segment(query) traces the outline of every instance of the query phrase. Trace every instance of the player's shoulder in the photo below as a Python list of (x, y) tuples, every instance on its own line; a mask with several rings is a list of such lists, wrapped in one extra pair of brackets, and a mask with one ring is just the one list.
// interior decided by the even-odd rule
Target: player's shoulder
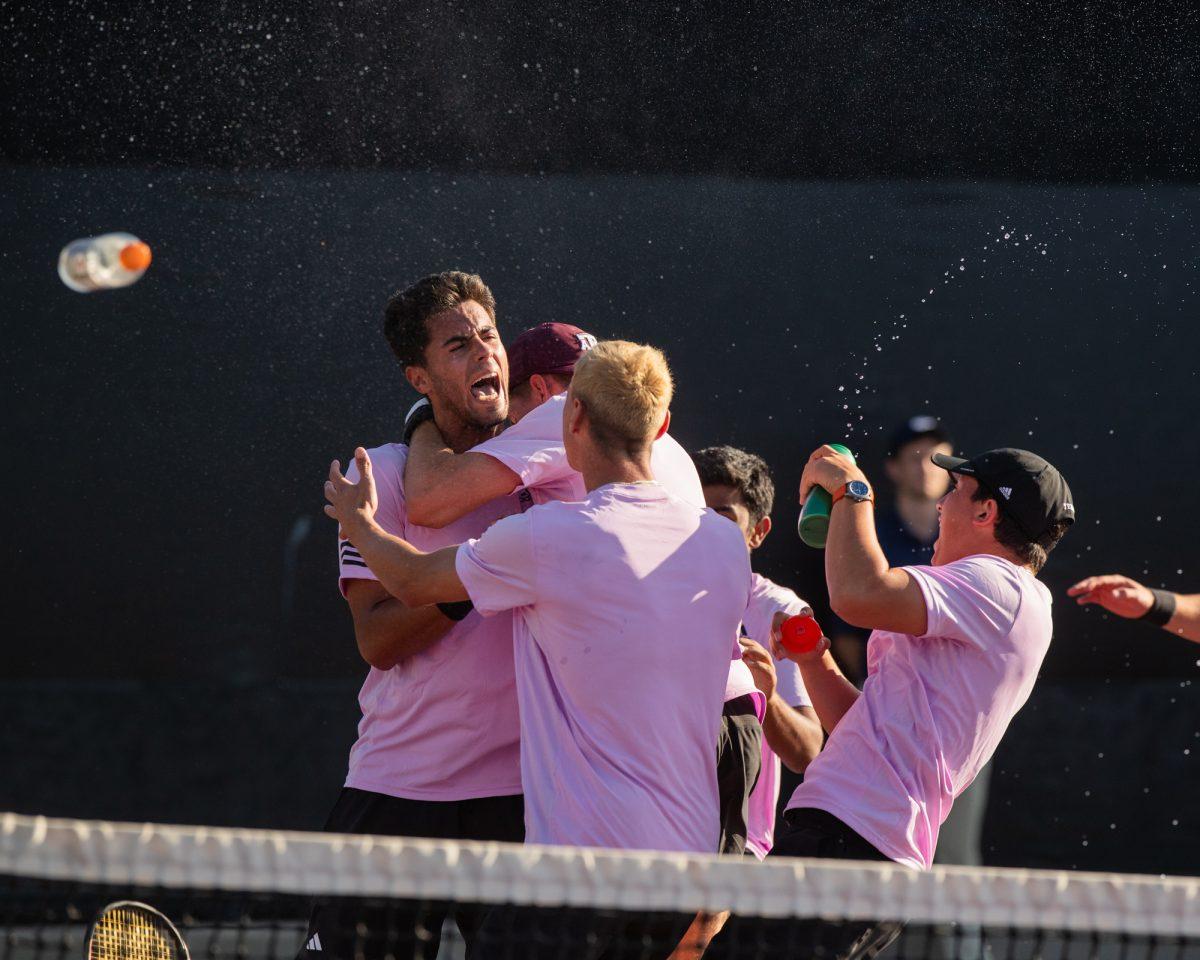
[(986, 598), (1002, 606), (1011, 606), (1022, 595), (1041, 585), (1028, 572), (1005, 558), (989, 554), (976, 554), (939, 566), (919, 567), (926, 575), (953, 585), (974, 595)]
[(990, 554), (974, 554), (951, 562), (943, 567), (948, 571), (952, 571), (957, 575), (976, 579), (1015, 583), (1020, 582), (1021, 568), (1005, 558)]
[(372, 464), (372, 470), (377, 480), (381, 474), (395, 473), (402, 476), (409, 448), (403, 443), (389, 443), (366, 449)]
[(367, 446), (367, 456), (371, 458), (371, 468), (377, 472), (380, 468), (385, 469), (393, 469), (404, 466), (404, 461), (408, 460), (408, 445), (400, 443), (385, 443), (378, 446)]
[(509, 429), (521, 428), (524, 424), (527, 430), (531, 430), (561, 437), (562, 425), (563, 407), (566, 401), (566, 393), (549, 396), (545, 401), (530, 411)]
[[(403, 503), (403, 473), (409, 447), (400, 443), (390, 443), (366, 449), (371, 461), (374, 480), (381, 499), (381, 504), (385, 506), (390, 502), (398, 504)], [(355, 482), (358, 478), (358, 471), (352, 455), (346, 469), (346, 476)]]
[(752, 575), (752, 599), (770, 601), (782, 606), (797, 605), (804, 605), (802, 600), (794, 591), (787, 587), (779, 585), (770, 579), (754, 571)]

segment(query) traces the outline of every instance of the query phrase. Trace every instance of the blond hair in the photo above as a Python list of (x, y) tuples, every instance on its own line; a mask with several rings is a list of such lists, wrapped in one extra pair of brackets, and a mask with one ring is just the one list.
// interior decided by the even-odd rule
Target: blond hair
[(673, 394), (673, 380), (664, 355), (654, 347), (620, 340), (600, 341), (576, 362), (571, 388), (573, 395), (585, 406), (592, 433), (602, 446), (621, 448), (630, 453), (653, 442), (667, 414)]

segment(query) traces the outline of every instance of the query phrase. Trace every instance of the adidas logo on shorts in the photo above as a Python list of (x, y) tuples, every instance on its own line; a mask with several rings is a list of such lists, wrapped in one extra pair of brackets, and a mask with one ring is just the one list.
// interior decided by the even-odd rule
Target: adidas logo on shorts
[(318, 933), (315, 933), (308, 941), (305, 947), (306, 950), (312, 952), (323, 952), (320, 939)]

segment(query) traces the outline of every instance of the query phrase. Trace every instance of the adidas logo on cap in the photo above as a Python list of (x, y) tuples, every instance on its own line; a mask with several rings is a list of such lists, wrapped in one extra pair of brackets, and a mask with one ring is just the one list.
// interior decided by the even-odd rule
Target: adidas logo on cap
[(1004, 486), (999, 487), (999, 491), (1004, 497), (1007, 500), (1011, 499), (1012, 493), (1012, 487)]

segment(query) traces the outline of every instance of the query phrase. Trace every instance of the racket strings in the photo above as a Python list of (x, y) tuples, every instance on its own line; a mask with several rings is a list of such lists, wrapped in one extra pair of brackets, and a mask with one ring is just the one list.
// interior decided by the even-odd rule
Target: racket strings
[(89, 960), (181, 960), (174, 932), (164, 919), (132, 906), (120, 906), (108, 911), (96, 921), (89, 944)]

